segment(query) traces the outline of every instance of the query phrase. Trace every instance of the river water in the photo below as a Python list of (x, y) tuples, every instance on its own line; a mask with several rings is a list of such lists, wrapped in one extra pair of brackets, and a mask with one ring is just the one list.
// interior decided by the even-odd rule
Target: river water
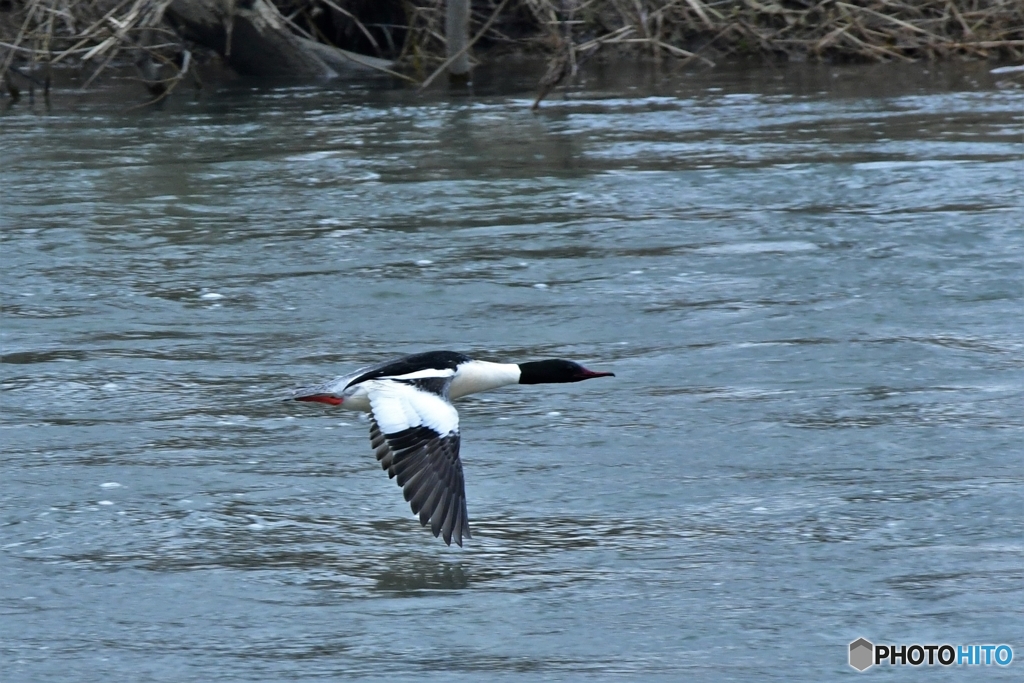
[[(193, 96), (182, 91), (160, 109), (130, 109), (112, 93), (86, 97), (58, 91), (51, 111), (21, 102), (0, 115), (2, 134), (2, 483), (0, 487), (0, 653), (5, 681), (556, 680), (826, 680), (848, 671), (848, 643), (1009, 643), (1017, 654), (1011, 667), (950, 667), (948, 678), (1015, 680), (1024, 657), (1024, 152), (1022, 92), (975, 66), (725, 68), (686, 74), (596, 71), (570, 93), (529, 112), (535, 77), (482, 79), (474, 93), (420, 95), (375, 79), (328, 87), (272, 88), (236, 83)], [(422, 529), (371, 454), (365, 421), (332, 407), (262, 401), (288, 389), (402, 353), (449, 348), (494, 361), (568, 357), (618, 376), (574, 385), (513, 387), (459, 401), (472, 540), (450, 549)]]

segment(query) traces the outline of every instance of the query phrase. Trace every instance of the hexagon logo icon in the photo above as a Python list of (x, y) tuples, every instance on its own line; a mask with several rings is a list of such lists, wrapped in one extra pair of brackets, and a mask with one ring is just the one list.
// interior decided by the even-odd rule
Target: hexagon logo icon
[(874, 646), (871, 642), (863, 638), (859, 638), (849, 644), (849, 664), (857, 670), (862, 672), (873, 665)]

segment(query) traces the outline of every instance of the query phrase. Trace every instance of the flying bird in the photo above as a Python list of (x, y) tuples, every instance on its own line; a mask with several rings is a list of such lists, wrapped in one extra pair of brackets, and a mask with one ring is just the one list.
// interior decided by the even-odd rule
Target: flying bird
[(450, 546), (453, 539), (461, 547), (463, 538), (471, 538), (466, 504), (463, 471), (459, 456), (460, 444), (459, 417), (450, 400), (512, 384), (570, 383), (615, 374), (592, 371), (570, 360), (552, 359), (516, 364), (481, 361), (453, 351), (431, 351), (407, 356), (358, 370), (317, 385), (295, 390), (287, 400), (323, 403), (370, 414), (370, 443), (383, 469), (402, 487), (404, 496), (424, 527), (430, 525), (431, 532)]

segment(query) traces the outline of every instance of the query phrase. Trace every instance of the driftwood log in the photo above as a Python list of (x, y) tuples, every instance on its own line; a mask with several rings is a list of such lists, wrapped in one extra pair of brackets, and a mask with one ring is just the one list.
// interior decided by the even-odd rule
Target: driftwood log
[(390, 61), (346, 51), (297, 35), (289, 26), (288, 21), (269, 0), (171, 0), (164, 14), (183, 36), (220, 53), (235, 71), (243, 74), (270, 78), (313, 79), (334, 77), (355, 70), (387, 70), (393, 65)]

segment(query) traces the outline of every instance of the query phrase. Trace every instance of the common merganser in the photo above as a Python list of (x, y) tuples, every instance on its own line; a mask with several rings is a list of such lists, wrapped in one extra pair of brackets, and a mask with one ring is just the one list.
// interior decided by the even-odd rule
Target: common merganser
[(450, 400), (511, 384), (569, 383), (615, 374), (589, 370), (571, 360), (553, 359), (517, 364), (482, 361), (452, 351), (433, 351), (408, 356), (361, 369), (318, 385), (295, 390), (288, 400), (323, 403), (370, 414), (370, 440), (383, 469), (403, 488), (404, 496), (424, 527), (429, 523), (434, 537), (441, 535), (448, 546), (453, 539), (461, 547), (463, 537), (470, 538), (462, 465), (459, 457), (460, 439), (458, 414)]

